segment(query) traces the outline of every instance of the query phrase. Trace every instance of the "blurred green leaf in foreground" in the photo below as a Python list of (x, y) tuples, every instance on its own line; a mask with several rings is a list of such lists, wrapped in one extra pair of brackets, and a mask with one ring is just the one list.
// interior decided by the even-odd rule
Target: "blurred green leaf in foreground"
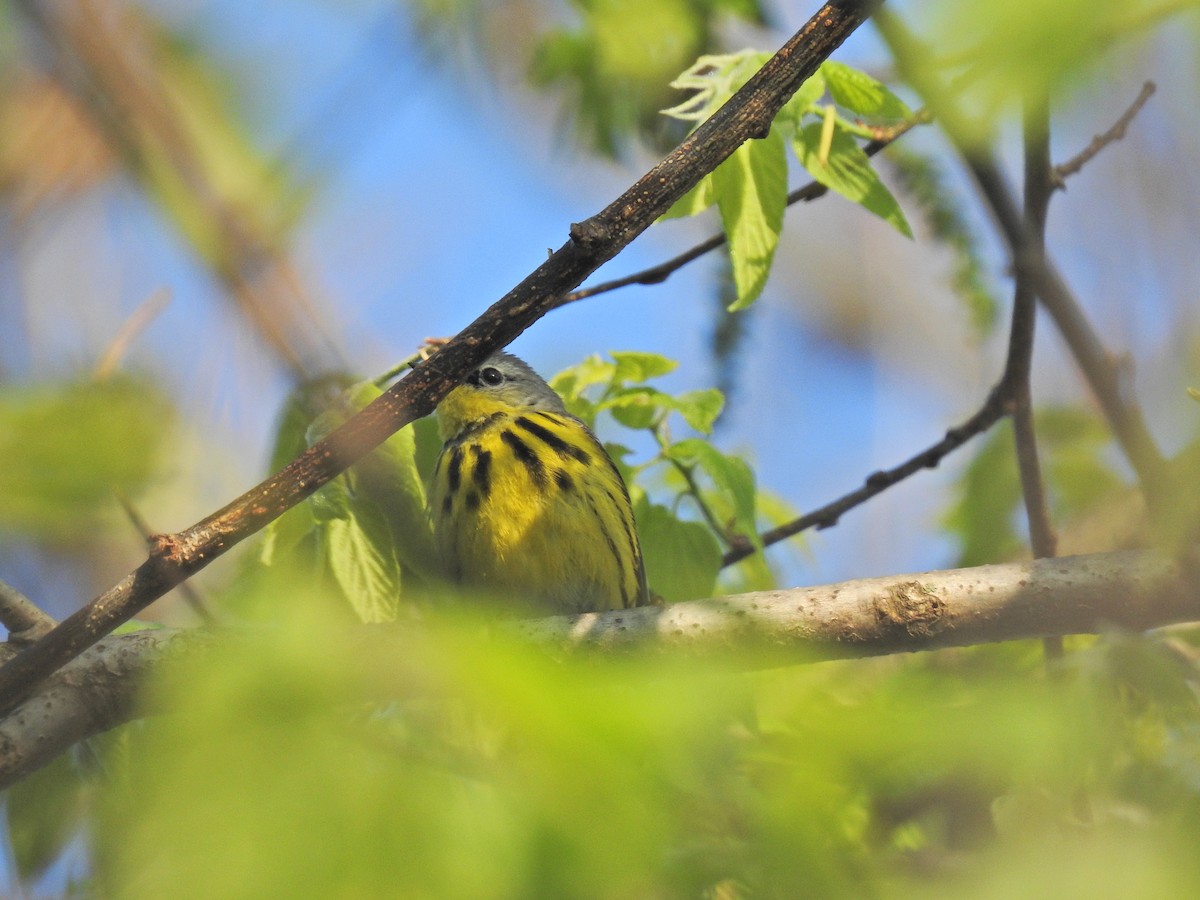
[(869, 662), (833, 663), (743, 674), (711, 661), (648, 658), (554, 660), (467, 620), (430, 623), (429, 630), (340, 630), (302, 601), (291, 621), (254, 639), (231, 641), (213, 657), (180, 664), (152, 690), (152, 701), (178, 713), (139, 725), (103, 795), (93, 839), (102, 890), (122, 897), (418, 897), (929, 896), (1187, 896), (1200, 884), (1200, 863), (1191, 849), (1200, 835), (1200, 728), (1192, 669), (1156, 640), (1114, 637), (1077, 650), (1062, 678), (1043, 678), (1037, 656), (1018, 645)]

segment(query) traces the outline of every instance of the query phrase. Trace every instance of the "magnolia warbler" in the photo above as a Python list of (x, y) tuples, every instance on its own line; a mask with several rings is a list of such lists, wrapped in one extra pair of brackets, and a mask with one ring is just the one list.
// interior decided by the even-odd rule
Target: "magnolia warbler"
[(645, 605), (648, 597), (643, 561), (627, 489), (615, 465), (587, 424), (569, 413), (555, 391), (523, 361), (505, 352), (492, 355), (438, 405), (437, 414), (443, 446), (435, 467), (429, 503), (435, 542), (446, 572), (454, 581), (504, 592), (538, 612), (568, 614)]

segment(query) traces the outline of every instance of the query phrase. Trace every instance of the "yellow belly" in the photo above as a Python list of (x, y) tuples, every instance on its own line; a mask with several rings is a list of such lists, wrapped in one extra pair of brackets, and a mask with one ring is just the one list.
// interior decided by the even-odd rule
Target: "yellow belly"
[(498, 416), (457, 441), (448, 442), (438, 461), (430, 500), (435, 539), (445, 569), (453, 580), (510, 595), (516, 602), (542, 612), (569, 613), (629, 607), (645, 601), (643, 566), (627, 493), (617, 471), (594, 436), (578, 422), (549, 412)]

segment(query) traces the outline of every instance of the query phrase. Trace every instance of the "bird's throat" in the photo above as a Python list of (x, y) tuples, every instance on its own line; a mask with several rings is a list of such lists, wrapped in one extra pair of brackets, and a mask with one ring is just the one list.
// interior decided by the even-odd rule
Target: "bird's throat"
[(507, 411), (510, 407), (496, 398), (491, 397), (469, 385), (461, 385), (449, 393), (441, 402), (436, 411), (441, 439), (445, 442), (453, 439), (465, 431), (481, 424), (497, 414)]

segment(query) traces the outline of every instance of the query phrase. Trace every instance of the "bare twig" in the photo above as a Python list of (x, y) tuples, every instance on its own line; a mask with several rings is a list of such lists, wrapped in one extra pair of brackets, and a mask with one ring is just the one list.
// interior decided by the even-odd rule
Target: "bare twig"
[(119, 328), (95, 367), (94, 376), (97, 380), (106, 380), (116, 370), (135, 338), (159, 315), (165, 310), (171, 299), (171, 291), (164, 287), (154, 291), (141, 303)]
[(1151, 81), (1145, 81), (1138, 95), (1128, 109), (1119, 117), (1112, 127), (1103, 133), (1095, 136), (1086, 148), (1063, 163), (1054, 167), (1052, 177), (1054, 188), (1065, 190), (1065, 180), (1078, 172), (1107, 146), (1124, 138), (1128, 128), (1133, 119), (1156, 91), (1156, 85)]
[(0, 579), (0, 622), (9, 632), (9, 641), (13, 643), (27, 643), (38, 639), (51, 630), (57, 623), (53, 618), (15, 588)]
[[(919, 471), (929, 468), (936, 468), (944, 458), (974, 437), (988, 430), (1009, 412), (1009, 390), (1007, 378), (1003, 377), (991, 392), (979, 410), (959, 426), (949, 429), (941, 440), (893, 468), (876, 472), (868, 476), (861, 487), (814, 511), (762, 533), (761, 538), (764, 548), (813, 528), (824, 529), (836, 525), (842, 515)], [(741, 539), (722, 559), (722, 568), (734, 564), (751, 555), (755, 550), (748, 540)]]
[(431, 412), (442, 398), (494, 350), (503, 347), (553, 307), (555, 300), (617, 254), (746, 140), (766, 135), (777, 112), (811, 73), (863, 22), (874, 4), (852, 0), (830, 0), (732, 98), (657, 165), (597, 215), (571, 226), (569, 240), (527, 277), (430, 358), (329, 435), (280, 471), (215, 513), (178, 534), (158, 535), (147, 559), (130, 574), (68, 618), (46, 636), (0, 668), (0, 709), (9, 710), (64, 664), (165, 593), (321, 487), (403, 426)]
[(1122, 374), (1112, 355), (1107, 351), (1049, 257), (1036, 249), (1037, 241), (1028, 228), (992, 152), (972, 139), (962, 113), (945, 90), (920, 67), (921, 49), (911, 34), (894, 16), (882, 14), (877, 19), (880, 32), (889, 45), (903, 74), (920, 92), (965, 161), (1012, 252), (1015, 270), (1024, 274), (1064, 338), (1152, 505), (1162, 501), (1169, 491), (1165, 461), (1147, 427), (1140, 409), (1123, 388)]
[[(652, 285), (664, 282), (677, 270), (727, 243), (727, 235), (723, 232), (711, 236), (679, 255), (656, 265), (624, 277), (604, 282), (563, 295), (555, 304), (555, 308), (632, 285)], [(879, 137), (867, 143), (863, 148), (868, 157), (872, 157), (917, 125), (929, 122), (930, 118), (927, 112), (923, 109), (916, 112), (912, 118), (889, 129)], [(830, 189), (816, 181), (812, 181), (788, 193), (786, 205), (790, 206), (799, 202), (810, 202), (827, 194)]]
[[(1038, 454), (1033, 417), (1030, 382), (1036, 319), (1036, 295), (1024, 271), (1019, 271), (1016, 277), (1010, 350), (1014, 381), (1014, 432), (1019, 473), (1035, 559), (1055, 556), (1057, 540), (1050, 519)], [(1049, 150), (1049, 113), (1046, 97), (1037, 97), (1026, 102), (1024, 127), (1025, 169), (1025, 219), (1031, 238), (1030, 252), (1044, 257), (1045, 228), (1050, 195), (1052, 191)]]
[[(1010, 352), (1015, 352), (1019, 358), (1013, 363), (1015, 383), (1013, 416), (1015, 452), (1034, 558), (1048, 558), (1056, 555), (1057, 538), (1051, 521), (1039, 457), (1031, 392), (1031, 372), (1036, 320), (1036, 293), (1025, 270), (1017, 270), (1015, 281), (1012, 333), (1022, 335), (1010, 344)], [(1025, 224), (1030, 236), (1030, 252), (1044, 259), (1046, 222), (1050, 197), (1053, 190), (1049, 149), (1049, 99), (1043, 95), (1026, 99), (1024, 111), (1024, 132)], [(1061, 658), (1064, 652), (1061, 635), (1044, 638), (1045, 655), (1048, 660)]]
[[(127, 518), (133, 527), (149, 548), (153, 545), (155, 532), (136, 507), (123, 493), (117, 492), (116, 498)], [(190, 582), (184, 581), (178, 587), (180, 594), (195, 614), (204, 624), (211, 625), (216, 624), (216, 619), (208, 609), (204, 600)]]

